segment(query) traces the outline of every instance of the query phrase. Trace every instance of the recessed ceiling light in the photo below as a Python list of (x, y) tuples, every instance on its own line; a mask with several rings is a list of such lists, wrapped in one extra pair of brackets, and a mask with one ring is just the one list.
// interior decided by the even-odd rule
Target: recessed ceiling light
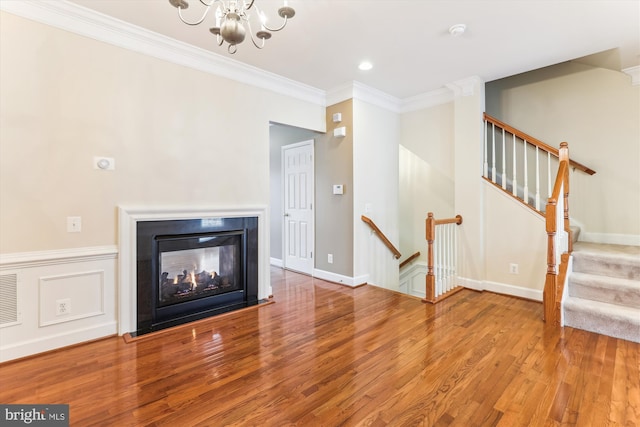
[(464, 24), (458, 24), (454, 25), (449, 28), (449, 32), (452, 36), (457, 37), (463, 35), (466, 30), (466, 25)]
[(363, 71), (371, 70), (373, 66), (370, 62), (364, 61), (359, 64), (358, 68)]

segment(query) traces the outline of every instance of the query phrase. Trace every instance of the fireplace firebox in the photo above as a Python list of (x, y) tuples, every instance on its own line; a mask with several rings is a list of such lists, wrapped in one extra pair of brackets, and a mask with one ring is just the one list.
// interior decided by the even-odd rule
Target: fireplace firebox
[(139, 221), (137, 225), (137, 329), (134, 335), (139, 335), (245, 307), (258, 304), (258, 219), (254, 217), (232, 217), (177, 220)]

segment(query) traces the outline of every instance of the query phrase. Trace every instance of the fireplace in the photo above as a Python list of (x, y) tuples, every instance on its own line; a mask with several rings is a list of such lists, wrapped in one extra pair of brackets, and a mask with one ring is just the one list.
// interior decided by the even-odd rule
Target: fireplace
[(258, 217), (241, 217), (211, 218), (162, 220), (156, 221), (140, 221), (136, 223), (136, 280), (137, 294), (136, 313), (137, 323), (134, 335), (139, 335), (214, 315), (258, 304)]

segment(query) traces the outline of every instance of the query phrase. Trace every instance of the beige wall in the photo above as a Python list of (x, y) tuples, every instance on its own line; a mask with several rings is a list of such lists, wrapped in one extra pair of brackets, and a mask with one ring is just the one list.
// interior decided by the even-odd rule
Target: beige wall
[[(349, 277), (353, 277), (353, 230), (354, 200), (353, 170), (354, 166), (353, 147), (353, 100), (347, 100), (326, 108), (326, 134), (316, 139), (315, 157), (316, 239), (315, 244), (316, 248), (315, 265), (316, 269)], [(332, 188), (333, 184), (342, 184), (344, 188), (344, 195), (332, 195)], [(346, 137), (333, 137), (334, 128), (346, 126)], [(342, 113), (342, 119), (341, 123), (333, 123), (332, 119), (333, 113)], [(329, 264), (327, 260), (327, 254), (333, 254), (333, 263)]]
[(453, 114), (453, 103), (449, 102), (426, 109), (405, 113), (400, 118), (399, 174), (400, 178), (399, 188), (400, 250), (404, 258), (417, 251), (421, 252), (420, 259), (426, 262), (427, 256), (425, 234), (425, 220), (428, 212), (433, 212), (437, 218), (446, 218), (454, 216), (454, 169), (453, 146), (454, 131)]
[(576, 63), (567, 63), (492, 82), (487, 84), (487, 109), (488, 113), (553, 146), (565, 140), (569, 143), (570, 157), (597, 171), (592, 177), (576, 171), (571, 174), (570, 216), (584, 226), (581, 236), (607, 240), (607, 236), (623, 240), (640, 236), (640, 86), (632, 86), (629, 76), (623, 73)]
[[(141, 206), (228, 206), (269, 204), (269, 120), (319, 131), (324, 128), (324, 108), (156, 59), (7, 14), (2, 12), (0, 30), (0, 115), (0, 252), (5, 253), (110, 245), (116, 244), (116, 207), (121, 204)], [(93, 156), (114, 157), (116, 168), (113, 172), (93, 169)], [(82, 233), (66, 232), (67, 216), (82, 216)]]

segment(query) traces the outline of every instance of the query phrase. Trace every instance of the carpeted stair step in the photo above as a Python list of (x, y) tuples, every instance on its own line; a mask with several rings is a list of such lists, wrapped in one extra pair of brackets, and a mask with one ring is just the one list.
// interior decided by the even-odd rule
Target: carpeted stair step
[(640, 281), (597, 275), (573, 272), (569, 278), (569, 296), (575, 297), (608, 303), (622, 305), (634, 308), (640, 308)]
[(632, 280), (640, 280), (640, 247), (634, 246), (610, 245), (579, 242), (574, 245), (573, 260), (573, 271), (583, 273), (622, 278)]
[(574, 297), (567, 297), (563, 304), (563, 311), (564, 325), (605, 335), (623, 339), (634, 342), (640, 342), (640, 311), (635, 308)]

